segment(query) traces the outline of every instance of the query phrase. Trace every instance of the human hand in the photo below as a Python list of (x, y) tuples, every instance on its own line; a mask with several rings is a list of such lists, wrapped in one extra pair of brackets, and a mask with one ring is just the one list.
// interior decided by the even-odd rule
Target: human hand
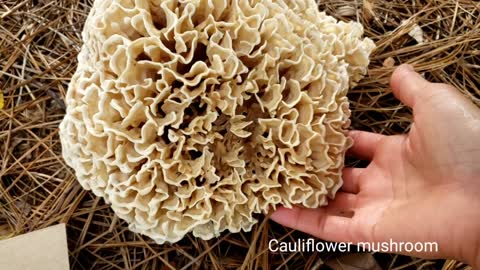
[[(408, 134), (389, 136), (359, 131), (349, 132), (355, 143), (348, 153), (371, 162), (367, 168), (344, 168), (343, 173), (344, 185), (328, 206), (319, 209), (281, 208), (274, 212), (271, 218), (275, 221), (286, 226), (300, 230), (326, 240), (357, 243), (362, 242), (387, 242), (391, 239), (396, 242), (437, 242), (439, 249), (438, 253), (409, 253), (412, 255), (427, 258), (453, 258), (465, 261), (480, 269), (480, 109), (463, 96), (452, 86), (427, 82), (408, 65), (402, 65), (396, 69), (391, 79), (391, 85), (394, 95), (413, 110), (413, 122)], [(353, 211), (353, 217), (342, 216), (338, 213)]]

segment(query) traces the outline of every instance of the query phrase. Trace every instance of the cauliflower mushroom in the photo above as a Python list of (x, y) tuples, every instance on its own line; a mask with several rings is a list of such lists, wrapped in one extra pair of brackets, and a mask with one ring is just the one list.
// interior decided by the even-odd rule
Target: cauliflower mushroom
[(254, 214), (263, 213), (279, 205), (287, 206), (319, 207), (327, 204), (327, 198), (333, 198), (342, 183), (341, 176), (345, 152), (351, 143), (344, 133), (349, 124), (349, 104), (346, 94), (349, 88), (365, 74), (374, 45), (370, 39), (362, 39), (363, 28), (360, 24), (340, 22), (318, 10), (314, 0), (97, 0), (90, 12), (82, 35), (84, 44), (78, 58), (78, 68), (71, 81), (66, 98), (67, 112), (59, 128), (64, 159), (75, 171), (77, 179), (84, 188), (105, 199), (119, 217), (127, 221), (131, 230), (149, 236), (158, 243), (176, 242), (190, 232), (203, 239), (210, 239), (226, 229), (232, 232), (249, 231), (256, 222)]

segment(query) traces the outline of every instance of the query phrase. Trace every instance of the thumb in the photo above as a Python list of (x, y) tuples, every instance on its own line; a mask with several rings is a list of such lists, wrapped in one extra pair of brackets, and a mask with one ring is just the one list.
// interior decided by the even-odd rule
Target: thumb
[(414, 71), (414, 69), (411, 65), (407, 64), (403, 64), (397, 67), (392, 75), (390, 83), (393, 92), (396, 97), (406, 105), (413, 108), (418, 100), (426, 97), (425, 93), (426, 94), (430, 92), (430, 88), (428, 87), (430, 83), (421, 76), (421, 75)]

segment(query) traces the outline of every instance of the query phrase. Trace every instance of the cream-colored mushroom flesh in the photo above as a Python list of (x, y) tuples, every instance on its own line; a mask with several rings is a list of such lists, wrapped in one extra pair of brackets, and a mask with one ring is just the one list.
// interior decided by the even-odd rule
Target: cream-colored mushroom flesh
[(346, 94), (349, 88), (365, 74), (374, 45), (371, 40), (362, 38), (363, 30), (361, 24), (340, 22), (318, 10), (316, 3), (311, 0), (96, 0), (82, 32), (84, 44), (78, 57), (78, 68), (71, 81), (66, 98), (67, 113), (59, 128), (64, 159), (75, 171), (77, 179), (84, 188), (105, 199), (119, 217), (127, 221), (131, 230), (149, 236), (158, 243), (179, 241), (189, 232), (203, 239), (211, 239), (226, 230), (232, 232), (249, 231), (256, 222), (255, 215), (282, 205), (288, 207), (295, 205), (312, 208), (325, 205), (342, 184), (341, 175), (345, 152), (351, 143), (344, 133), (350, 122), (349, 104)]

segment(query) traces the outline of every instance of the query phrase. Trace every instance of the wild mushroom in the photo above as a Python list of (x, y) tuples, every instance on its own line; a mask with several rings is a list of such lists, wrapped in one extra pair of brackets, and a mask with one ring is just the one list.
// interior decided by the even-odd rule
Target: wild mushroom
[(254, 213), (263, 213), (279, 205), (313, 207), (325, 205), (341, 185), (341, 170), (344, 164), (344, 153), (351, 143), (345, 135), (350, 113), (346, 91), (364, 75), (374, 43), (370, 40), (361, 38), (363, 30), (361, 24), (339, 22), (319, 11), (314, 0), (234, 0), (153, 0), (145, 1), (123, 0), (96, 1), (86, 22), (83, 34), (84, 45), (78, 58), (79, 64), (66, 96), (67, 113), (60, 127), (63, 156), (84, 188), (105, 199), (119, 217), (127, 221), (131, 230), (149, 236), (158, 243), (176, 242), (190, 232), (203, 239), (210, 239), (226, 229), (232, 232), (249, 231), (255, 222)]

